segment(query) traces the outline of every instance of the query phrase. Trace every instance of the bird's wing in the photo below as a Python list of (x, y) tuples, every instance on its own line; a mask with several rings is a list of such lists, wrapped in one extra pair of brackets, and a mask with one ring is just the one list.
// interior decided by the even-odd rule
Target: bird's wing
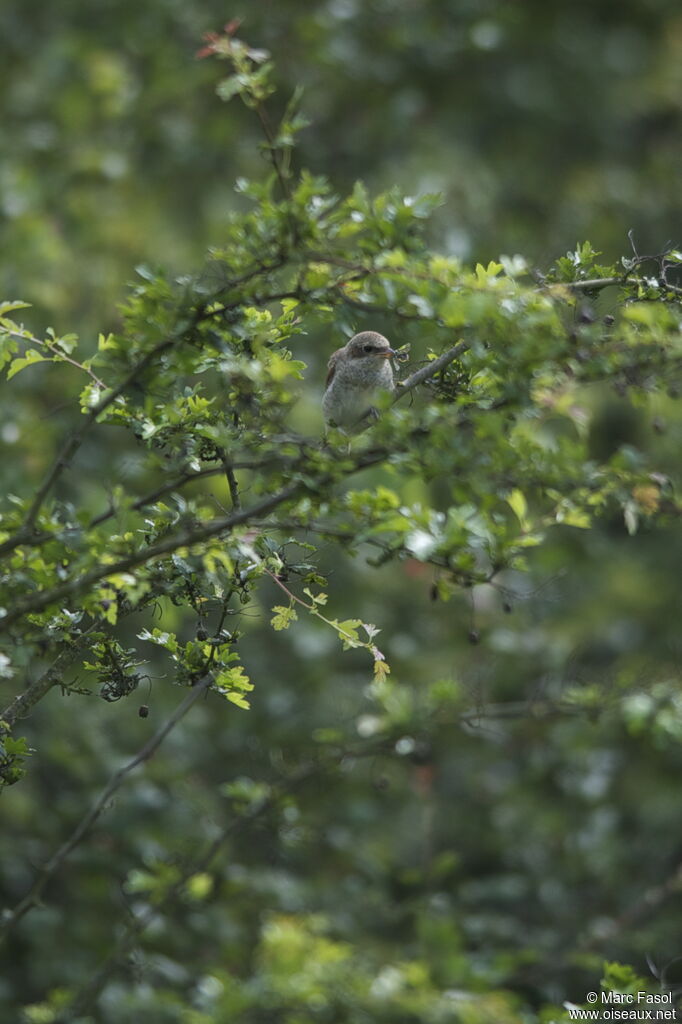
[(334, 376), (336, 368), (336, 364), (344, 348), (338, 348), (331, 356), (328, 362), (328, 371), (325, 386), (327, 389), (330, 385)]

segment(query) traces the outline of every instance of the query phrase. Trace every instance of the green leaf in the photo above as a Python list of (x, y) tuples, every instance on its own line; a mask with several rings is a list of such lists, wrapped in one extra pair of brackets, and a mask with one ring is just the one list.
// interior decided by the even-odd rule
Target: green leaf
[(0, 303), (0, 317), (5, 317), (8, 313), (16, 311), (20, 309), (29, 308), (31, 304), (20, 300), (11, 300)]
[(380, 656), (375, 656), (373, 672), (375, 681), (380, 684), (385, 682), (391, 671), (389, 666), (382, 655)]
[(335, 620), (332, 624), (337, 630), (343, 645), (343, 649), (347, 650), (360, 647), (365, 645), (359, 635), (359, 630), (363, 625), (362, 621), (358, 619), (350, 619), (339, 622)]
[(8, 380), (27, 367), (43, 361), (52, 361), (51, 357), (45, 357), (35, 350), (28, 350), (23, 357), (16, 358), (11, 363), (7, 373)]
[(146, 628), (136, 635), (138, 639), (149, 641), (168, 650), (172, 654), (178, 653), (179, 648), (179, 644), (175, 634), (155, 627), (151, 632)]
[(514, 489), (507, 497), (507, 502), (518, 519), (522, 529), (526, 529), (528, 525), (527, 512), (527, 503), (524, 494), (518, 489)]
[(498, 276), (503, 269), (502, 263), (489, 262), (488, 266), (485, 269), (481, 263), (476, 264), (475, 271), (479, 284), (487, 284), (492, 279)]
[(214, 883), (213, 878), (208, 872), (201, 872), (191, 876), (186, 883), (186, 892), (191, 899), (198, 901), (205, 899), (211, 893)]
[(589, 529), (592, 524), (592, 518), (588, 512), (583, 509), (575, 508), (561, 509), (557, 512), (556, 521), (565, 525), (581, 529)]
[(439, 310), (439, 314), (445, 325), (454, 328), (464, 326), (470, 318), (471, 312), (471, 302), (470, 297), (460, 292), (451, 292), (441, 304)]
[(298, 616), (293, 604), (287, 606), (275, 606), (272, 610), (274, 614), (270, 622), (275, 631), (280, 631), (288, 629), (292, 622), (297, 620)]
[(250, 710), (250, 703), (242, 694), (235, 692), (231, 692), (226, 694), (227, 699), (239, 707), (246, 710)]
[(240, 691), (252, 691), (254, 687), (244, 669), (243, 665), (237, 665), (230, 668), (221, 670), (215, 677), (215, 685), (221, 689), (235, 688)]
[(248, 87), (249, 81), (249, 76), (242, 74), (234, 74), (220, 81), (216, 88), (216, 92), (220, 99), (227, 102)]
[(623, 510), (625, 526), (630, 536), (634, 536), (638, 532), (639, 518), (639, 508), (636, 502), (630, 500), (625, 503)]
[(98, 404), (102, 396), (102, 391), (96, 383), (90, 381), (82, 390), (79, 396), (80, 409), (83, 413), (87, 413)]

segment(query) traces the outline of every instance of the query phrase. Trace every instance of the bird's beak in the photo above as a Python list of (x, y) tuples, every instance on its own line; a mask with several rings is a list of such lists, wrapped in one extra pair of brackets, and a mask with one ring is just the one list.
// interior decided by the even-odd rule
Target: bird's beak
[(376, 353), (382, 358), (388, 359), (394, 357), (397, 355), (396, 351), (391, 348)]

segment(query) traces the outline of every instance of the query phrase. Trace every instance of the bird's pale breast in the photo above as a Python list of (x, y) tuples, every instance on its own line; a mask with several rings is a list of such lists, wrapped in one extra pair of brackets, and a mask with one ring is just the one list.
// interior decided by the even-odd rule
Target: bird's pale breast
[(393, 373), (389, 360), (382, 358), (372, 357), (338, 361), (331, 381), (324, 394), (323, 409), (325, 419), (343, 427), (356, 423), (371, 406), (378, 390), (393, 390)]

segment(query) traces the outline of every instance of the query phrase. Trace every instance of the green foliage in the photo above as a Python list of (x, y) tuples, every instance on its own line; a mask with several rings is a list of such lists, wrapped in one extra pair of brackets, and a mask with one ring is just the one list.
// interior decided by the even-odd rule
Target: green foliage
[(24, 759), (34, 752), (29, 748), (25, 737), (13, 737), (9, 732), (9, 727), (4, 721), (0, 721), (0, 779), (3, 785), (11, 785), (19, 781), (25, 773)]
[[(115, 329), (100, 333), (96, 352), (81, 358), (76, 335), (34, 334), (11, 317), (26, 304), (10, 301), (0, 308), (0, 360), (11, 407), (47, 386), (66, 401), (65, 430), (18, 437), (15, 452), (26, 468), (3, 497), (0, 524), (0, 676), (17, 689), (3, 714), (0, 774), (8, 786), (21, 780), (30, 742), (10, 730), (62, 691), (55, 719), (106, 714), (101, 730), (79, 738), (112, 766), (111, 779), (87, 809), (68, 803), (69, 831), (34, 881), (24, 865), (3, 926), (6, 933), (39, 918), (39, 904), (97, 821), (132, 770), (145, 764), (192, 706), (197, 711), (192, 746), (206, 769), (190, 765), (182, 741), (171, 747), (171, 769), (135, 789), (133, 820), (113, 853), (99, 832), (94, 856), (117, 864), (116, 915), (123, 895), (128, 916), (111, 931), (112, 901), (89, 868), (82, 893), (101, 909), (82, 930), (104, 958), (84, 968), (86, 953), (49, 961), (38, 1000), (20, 976), (13, 998), (27, 1021), (151, 1020), (281, 1022), (356, 1021), (510, 1024), (561, 1018), (563, 997), (577, 998), (600, 968), (595, 946), (618, 931), (618, 900), (632, 895), (631, 849), (616, 849), (614, 816), (598, 800), (628, 772), (627, 753), (645, 740), (674, 766), (682, 725), (674, 657), (655, 669), (622, 640), (610, 678), (588, 657), (586, 679), (565, 669), (586, 617), (584, 580), (556, 616), (536, 593), (575, 563), (595, 588), (586, 615), (597, 628), (613, 595), (625, 607), (619, 637), (645, 605), (623, 582), (621, 563), (591, 564), (611, 531), (625, 543), (653, 544), (680, 520), (675, 443), (638, 436), (639, 414), (650, 416), (680, 385), (680, 251), (604, 262), (587, 241), (539, 275), (519, 256), (469, 265), (433, 249), (424, 227), (438, 200), (404, 195), (396, 185), (376, 195), (360, 183), (341, 196), (324, 177), (295, 169), (292, 149), (303, 126), (298, 92), (274, 118), (275, 69), (264, 51), (239, 40), (235, 22), (206, 37), (200, 56), (224, 58), (230, 70), (217, 89), (222, 100), (240, 98), (262, 128), (266, 172), (236, 185), (244, 208), (230, 216), (201, 273), (181, 277), (141, 264)], [(330, 339), (376, 323), (401, 342), (400, 387), (380, 405), (377, 421), (352, 439), (322, 431), (319, 401)], [(181, 689), (183, 701), (123, 768), (111, 727), (116, 705), (147, 686), (140, 719)], [(53, 729), (39, 736), (34, 764), (56, 760), (72, 793), (95, 775)], [(587, 851), (589, 885), (605, 884), (608, 913), (574, 898), (579, 861)], [(630, 992), (646, 984), (630, 968), (608, 962), (603, 989)], [(500, 626), (521, 592), (532, 604), (525, 630)], [(144, 960), (151, 984), (116, 975), (132, 954)], [(354, 555), (371, 567), (360, 587), (343, 583)], [(478, 599), (492, 659), (480, 672)], [(660, 828), (664, 813), (629, 804), (629, 812)], [(647, 897), (647, 906), (677, 891), (677, 874)], [(47, 919), (37, 941), (54, 946), (60, 925)], [(490, 676), (498, 659), (506, 671), (476, 693), (471, 681)], [(437, 802), (458, 807), (458, 821), (438, 821)], [(53, 809), (48, 801), (42, 845), (52, 849)], [(162, 808), (170, 825), (155, 833), (150, 811)], [(287, 664), (298, 644), (308, 654), (296, 671)], [(599, 308), (607, 289), (618, 298), (613, 313)], [(645, 938), (631, 938), (626, 953), (642, 956)], [(8, 796), (36, 785), (31, 772)]]

